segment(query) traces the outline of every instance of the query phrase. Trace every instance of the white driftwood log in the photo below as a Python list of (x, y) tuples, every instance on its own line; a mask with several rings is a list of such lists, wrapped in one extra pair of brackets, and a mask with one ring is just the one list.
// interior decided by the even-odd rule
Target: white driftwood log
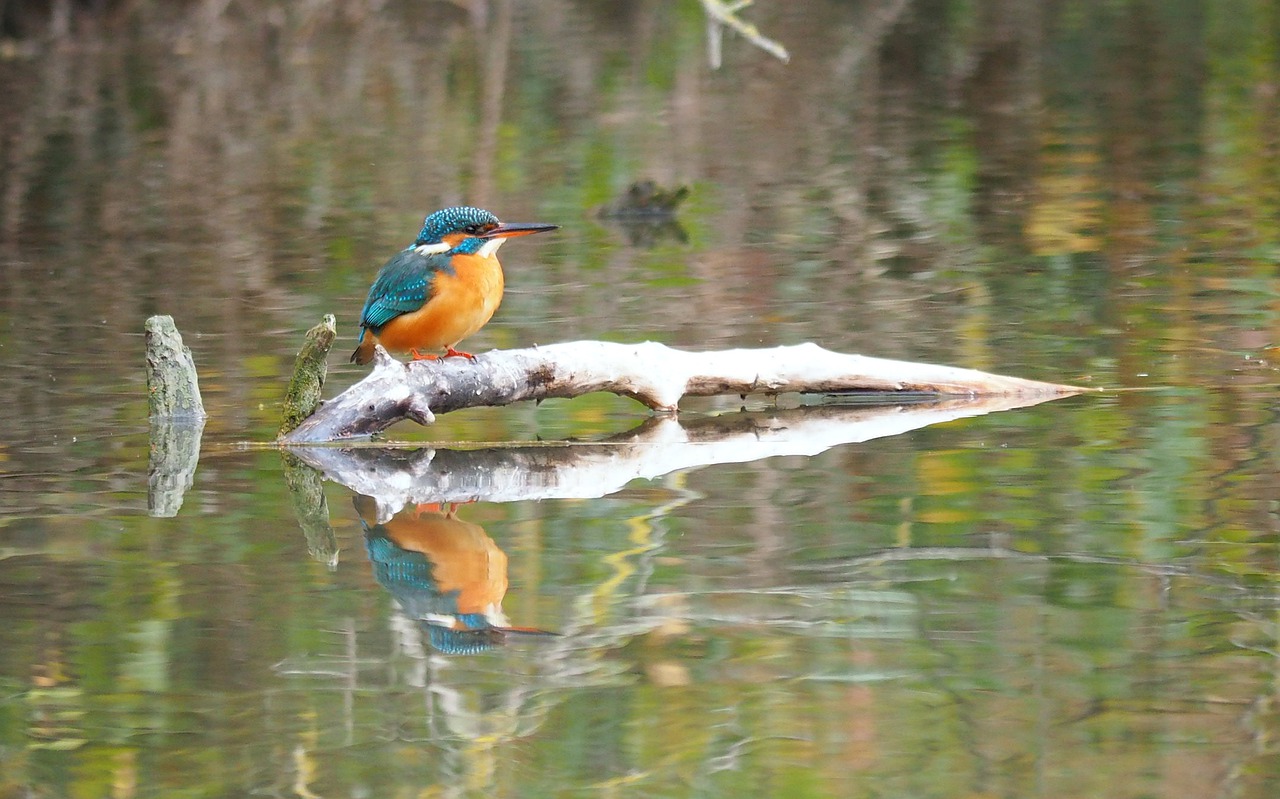
[(373, 371), (363, 380), (319, 407), (312, 416), (279, 440), (288, 444), (314, 443), (373, 435), (404, 419), (430, 425), (438, 414), (467, 407), (510, 405), (528, 399), (566, 398), (601, 391), (636, 399), (657, 411), (674, 412), (681, 397), (721, 394), (876, 392), (902, 392), (971, 397), (1065, 397), (1083, 389), (963, 369), (833, 352), (811, 343), (757, 350), (685, 351), (650, 342), (629, 345), (585, 340), (517, 350), (496, 350), (469, 360), (412, 361), (402, 364), (384, 351), (375, 351)]
[(949, 396), (1054, 397), (1079, 393), (1082, 389), (991, 374), (975, 370), (836, 353), (811, 343), (777, 348), (690, 352), (651, 342), (630, 345), (596, 341), (580, 341), (516, 350), (491, 351), (471, 361), (463, 358), (402, 363), (378, 349), (370, 375), (321, 407), (281, 441), (288, 444), (315, 443), (374, 434), (405, 418), (429, 425), (437, 414), (468, 407), (505, 405), (524, 400), (574, 397), (600, 390), (631, 397), (658, 411), (674, 412), (681, 397), (726, 394), (753, 394), (863, 392), (905, 392)]
[(379, 519), (385, 521), (409, 503), (511, 502), (563, 498), (599, 498), (619, 491), (638, 479), (654, 479), (673, 472), (780, 456), (813, 456), (835, 446), (898, 435), (922, 427), (1036, 404), (1052, 398), (987, 397), (950, 399), (910, 404), (869, 407), (817, 406), (762, 413), (733, 413), (686, 422), (670, 416), (651, 419), (636, 429), (601, 441), (480, 449), (368, 447), (301, 447), (291, 450), (296, 457), (330, 479), (377, 501)]

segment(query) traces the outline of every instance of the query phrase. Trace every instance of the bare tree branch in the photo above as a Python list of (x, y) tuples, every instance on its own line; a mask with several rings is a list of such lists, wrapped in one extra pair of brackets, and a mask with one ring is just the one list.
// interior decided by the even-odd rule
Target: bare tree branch
[(919, 393), (941, 396), (1050, 398), (1079, 393), (1082, 389), (946, 366), (897, 361), (831, 352), (811, 343), (785, 347), (698, 352), (673, 349), (654, 342), (630, 345), (596, 341), (578, 341), (520, 350), (492, 351), (472, 361), (460, 358), (400, 363), (378, 348), (371, 374), (319, 409), (280, 441), (287, 444), (317, 443), (375, 434), (406, 418), (428, 425), (437, 413), (479, 406), (502, 406), (520, 401), (574, 397), (603, 390), (636, 399), (655, 410), (673, 414), (681, 397), (741, 394), (880, 392)]
[(790, 57), (785, 47), (779, 43), (761, 34), (757, 28), (739, 17), (738, 12), (750, 5), (753, 0), (740, 0), (730, 3), (723, 0), (701, 0), (707, 19), (708, 55), (712, 68), (717, 69), (721, 66), (721, 43), (723, 28), (729, 27), (754, 45), (784, 62), (788, 62)]

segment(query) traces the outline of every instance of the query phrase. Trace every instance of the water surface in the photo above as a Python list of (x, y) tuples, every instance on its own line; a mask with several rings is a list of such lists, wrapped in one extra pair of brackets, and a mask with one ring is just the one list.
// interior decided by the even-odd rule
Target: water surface
[[(1273, 796), (1280, 779), (1276, 356), (1280, 339), (1275, 3), (759, 2), (747, 15), (793, 54), (786, 65), (728, 34), (719, 71), (709, 67), (703, 15), (696, 3), (494, 3), (114, 4), (7, 10), (0, 31), (0, 399), (0, 796)], [(329, 391), (363, 376), (344, 360), (373, 270), (412, 237), (426, 211), (463, 201), (515, 220), (558, 222), (561, 232), (504, 247), (509, 292), (495, 320), (467, 344), (474, 351), (588, 337), (708, 348), (817, 342), (834, 350), (960, 365), (1045, 380), (1130, 389), (936, 424), (819, 451), (682, 469), (596, 496), (435, 506), (425, 494), (391, 508), (250, 445), (273, 439), (284, 384), (303, 332), (329, 311), (340, 321)], [(173, 517), (150, 516), (141, 324), (151, 313), (173, 314), (198, 363), (210, 416), (194, 481)], [(439, 465), (513, 457), (486, 444), (617, 441), (649, 418), (633, 401), (596, 397), (450, 414), (429, 429), (393, 428)], [(629, 226), (601, 221), (596, 212), (641, 179), (691, 190), (673, 224)], [(737, 399), (689, 403), (684, 424), (796, 429), (811, 411)], [(449, 637), (443, 619), (474, 616), (483, 605), (526, 632)]]

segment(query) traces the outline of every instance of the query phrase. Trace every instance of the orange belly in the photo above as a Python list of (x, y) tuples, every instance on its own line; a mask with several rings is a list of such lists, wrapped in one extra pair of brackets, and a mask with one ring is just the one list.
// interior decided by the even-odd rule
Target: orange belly
[(479, 525), (463, 521), (451, 515), (407, 510), (384, 525), (389, 537), (399, 548), (425, 555), (432, 565), (432, 575), (441, 594), (457, 592), (456, 604), (458, 614), (485, 613), (499, 608), (508, 587), (506, 555)]
[(454, 347), (464, 339), (478, 331), (490, 320), (500, 304), (504, 289), (504, 275), (497, 259), (465, 255), (452, 258), (455, 274), (441, 272), (434, 277), (430, 297), (419, 310), (392, 318), (375, 336), (387, 350), (402, 352), (410, 350), (437, 350)]

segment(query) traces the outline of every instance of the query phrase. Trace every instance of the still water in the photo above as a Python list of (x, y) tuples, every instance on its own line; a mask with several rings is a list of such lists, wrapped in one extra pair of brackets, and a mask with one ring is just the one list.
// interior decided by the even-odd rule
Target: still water
[[(725, 31), (720, 69), (710, 67), (705, 17), (697, 2), (222, 2), (77, 4), (58, 1), (0, 8), (0, 797), (317, 796), (832, 796), (1273, 797), (1280, 788), (1280, 424), (1275, 407), (1280, 330), (1280, 11), (1274, 2), (767, 1), (743, 13), (792, 55), (787, 64)], [(834, 350), (960, 365), (1044, 380), (1123, 389), (978, 416), (779, 400), (691, 401), (676, 425), (612, 395), (448, 414), (430, 428), (394, 427), (389, 437), (418, 447), (290, 457), (271, 449), (284, 385), (303, 332), (330, 311), (340, 322), (328, 392), (363, 376), (344, 360), (375, 268), (412, 238), (425, 212), (463, 201), (563, 229), (504, 247), (508, 292), (497, 318), (467, 343), (472, 351), (587, 338), (711, 348), (816, 342)], [(174, 315), (199, 366), (209, 418), (193, 483), (166, 517), (150, 502), (141, 325), (154, 312)], [(621, 225), (596, 212), (644, 180), (690, 191), (673, 220)], [(687, 456), (680, 467), (577, 494), (545, 490), (565, 470), (604, 477), (622, 452)], [(801, 451), (801, 432), (818, 423), (849, 431), (878, 417), (899, 422), (896, 434), (843, 434)], [(757, 455), (718, 463), (706, 441), (758, 437)], [(528, 490), (443, 492), (441, 486), (498, 484)], [(656, 432), (705, 444), (639, 446)]]

